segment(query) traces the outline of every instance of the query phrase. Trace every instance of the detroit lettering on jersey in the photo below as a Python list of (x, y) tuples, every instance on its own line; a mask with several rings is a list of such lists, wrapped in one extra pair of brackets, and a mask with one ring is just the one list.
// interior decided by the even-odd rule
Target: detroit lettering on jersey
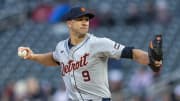
[(62, 76), (63, 76), (68, 73), (72, 71), (72, 70), (76, 70), (80, 68), (81, 67), (86, 66), (88, 63), (87, 58), (89, 55), (89, 53), (86, 53), (82, 56), (81, 56), (79, 61), (69, 60), (68, 64), (66, 64), (62, 62), (61, 61), (62, 71)]

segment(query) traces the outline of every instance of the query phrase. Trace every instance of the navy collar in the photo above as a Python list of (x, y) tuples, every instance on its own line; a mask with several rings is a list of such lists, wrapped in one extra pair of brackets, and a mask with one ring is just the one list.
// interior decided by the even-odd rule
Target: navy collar
[(72, 44), (70, 39), (68, 39), (68, 46), (70, 50), (74, 45)]

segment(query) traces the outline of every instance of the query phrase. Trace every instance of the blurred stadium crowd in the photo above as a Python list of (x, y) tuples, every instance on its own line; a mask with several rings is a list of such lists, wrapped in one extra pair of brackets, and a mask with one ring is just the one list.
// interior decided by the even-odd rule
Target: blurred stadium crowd
[(57, 43), (68, 36), (67, 28), (61, 20), (62, 16), (67, 11), (69, 7), (77, 5), (82, 5), (92, 10), (97, 15), (90, 23), (91, 28), (89, 32), (101, 37), (108, 37), (120, 43), (130, 46), (134, 46), (142, 49), (147, 50), (149, 40), (156, 34), (163, 34), (163, 53), (164, 51), (163, 69), (159, 75), (153, 73), (147, 66), (143, 66), (129, 60), (121, 59), (123, 60), (109, 60), (109, 78), (110, 88), (112, 92), (112, 101), (180, 101), (180, 77), (179, 73), (180, 61), (179, 63), (180, 55), (179, 47), (180, 49), (180, 33), (180, 19), (179, 8), (180, 0), (103, 0), (103, 2), (99, 0), (0, 0), (0, 56), (0, 75), (0, 101), (67, 101), (65, 98), (66, 94), (64, 85), (60, 75), (60, 68), (45, 68), (41, 65), (30, 61), (26, 61), (21, 59), (16, 55), (18, 46), (27, 46), (32, 48), (35, 52), (39, 53), (53, 51)]

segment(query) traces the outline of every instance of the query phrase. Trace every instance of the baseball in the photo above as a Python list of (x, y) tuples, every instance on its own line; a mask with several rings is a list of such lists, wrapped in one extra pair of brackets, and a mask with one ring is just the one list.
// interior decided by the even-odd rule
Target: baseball
[(24, 57), (27, 55), (27, 51), (25, 50), (21, 51), (19, 51), (18, 54), (19, 55), (17, 56)]

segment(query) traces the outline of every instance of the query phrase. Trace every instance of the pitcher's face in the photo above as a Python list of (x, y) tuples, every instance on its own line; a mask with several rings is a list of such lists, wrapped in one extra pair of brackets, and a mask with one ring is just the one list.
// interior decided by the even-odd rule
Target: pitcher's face
[(84, 16), (71, 20), (68, 24), (68, 26), (71, 31), (75, 33), (82, 34), (86, 34), (89, 30), (89, 17), (85, 16)]

